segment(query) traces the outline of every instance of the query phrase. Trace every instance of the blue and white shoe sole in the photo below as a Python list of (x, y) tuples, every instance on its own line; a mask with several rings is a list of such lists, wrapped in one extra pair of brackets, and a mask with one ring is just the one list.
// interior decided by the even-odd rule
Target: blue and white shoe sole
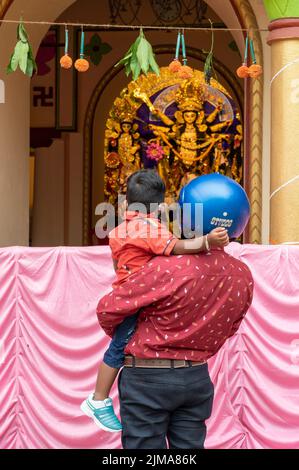
[(120, 430), (114, 430), (110, 428), (108, 428), (98, 421), (94, 414), (88, 405), (86, 401), (87, 400), (85, 400), (81, 403), (80, 408), (88, 417), (92, 418), (95, 424), (101, 429), (108, 432), (114, 433), (121, 432), (121, 428)]

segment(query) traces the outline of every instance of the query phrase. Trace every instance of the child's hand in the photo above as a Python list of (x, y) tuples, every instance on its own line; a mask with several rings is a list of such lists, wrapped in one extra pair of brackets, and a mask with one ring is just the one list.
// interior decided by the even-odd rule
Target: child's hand
[(229, 239), (228, 234), (226, 229), (222, 227), (218, 227), (214, 229), (207, 235), (208, 242), (210, 246), (216, 246), (223, 247), (228, 245), (229, 243)]

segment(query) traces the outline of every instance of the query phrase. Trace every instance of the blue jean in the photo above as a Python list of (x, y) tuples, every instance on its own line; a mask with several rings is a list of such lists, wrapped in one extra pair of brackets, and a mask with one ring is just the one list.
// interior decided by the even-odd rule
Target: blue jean
[(124, 350), (127, 344), (135, 330), (138, 314), (135, 314), (129, 317), (128, 317), (117, 327), (113, 337), (108, 348), (105, 353), (103, 359), (105, 364), (113, 368), (117, 368), (118, 369), (122, 367), (124, 363)]

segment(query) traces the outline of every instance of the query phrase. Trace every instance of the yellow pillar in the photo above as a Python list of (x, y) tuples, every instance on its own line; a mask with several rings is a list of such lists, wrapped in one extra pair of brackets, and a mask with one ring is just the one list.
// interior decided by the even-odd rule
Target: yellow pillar
[(275, 20), (270, 23), (268, 42), (271, 46), (271, 111), (271, 159), (270, 221), (270, 243), (299, 243), (299, 18), (285, 18)]

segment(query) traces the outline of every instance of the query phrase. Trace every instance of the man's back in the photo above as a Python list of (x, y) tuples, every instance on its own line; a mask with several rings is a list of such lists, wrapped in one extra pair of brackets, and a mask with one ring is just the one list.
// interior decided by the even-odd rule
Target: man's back
[(139, 311), (139, 318), (136, 330), (126, 349), (128, 356), (119, 377), (120, 412), (123, 425), (122, 440), (124, 449), (159, 449), (166, 448), (166, 437), (170, 448), (191, 449), (203, 449), (206, 432), (205, 422), (211, 415), (214, 391), (205, 360), (215, 354), (229, 336), (233, 335), (238, 328), (252, 300), (253, 284), (251, 273), (245, 264), (230, 256), (220, 249), (206, 254), (160, 257), (155, 257), (140, 271), (130, 277), (126, 284), (125, 288), (121, 286), (101, 300), (98, 306), (99, 321), (106, 332), (111, 334), (116, 326), (127, 316)]
[(246, 265), (219, 249), (214, 249), (209, 253), (194, 255), (174, 256), (170, 258), (162, 257), (155, 257), (138, 273), (129, 279), (124, 289), (120, 286), (115, 294), (104, 297), (97, 307), (100, 324), (109, 333), (127, 316), (139, 310), (140, 314), (136, 331), (126, 349), (126, 353), (141, 358), (164, 358), (200, 361), (207, 359), (216, 353), (228, 337), (232, 336), (238, 328), (252, 301), (253, 287), (253, 280), (250, 272)]

